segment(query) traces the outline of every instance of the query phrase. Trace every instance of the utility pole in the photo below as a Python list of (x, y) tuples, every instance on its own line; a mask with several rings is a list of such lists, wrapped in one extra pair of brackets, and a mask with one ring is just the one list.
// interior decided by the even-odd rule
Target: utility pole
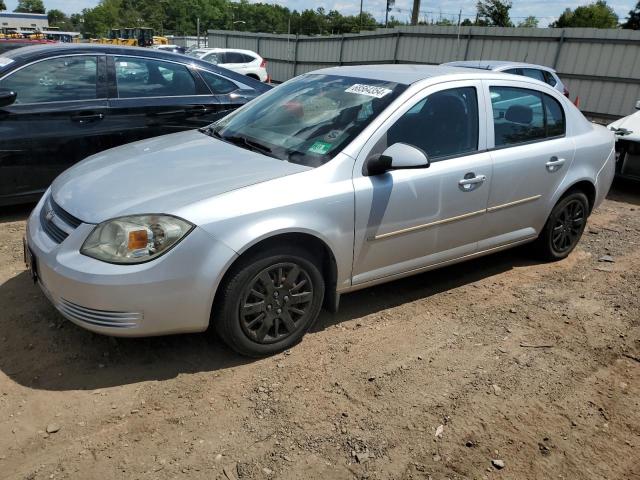
[(360, 12), (359, 16), (360, 24), (360, 30), (362, 30), (363, 16), (363, 0), (360, 0)]
[(197, 21), (197, 43), (198, 49), (200, 46), (200, 19), (198, 16)]
[(413, 5), (411, 21), (411, 25), (417, 25), (418, 21), (420, 6), (420, 0), (413, 0)]

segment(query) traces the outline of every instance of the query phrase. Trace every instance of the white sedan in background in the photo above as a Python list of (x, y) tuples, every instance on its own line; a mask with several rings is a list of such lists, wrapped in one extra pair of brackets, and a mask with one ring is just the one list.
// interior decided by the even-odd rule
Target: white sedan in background
[(216, 65), (253, 78), (266, 83), (269, 79), (266, 67), (268, 62), (255, 52), (249, 50), (220, 48), (198, 48), (188, 53), (193, 56), (202, 60), (207, 61)]
[(635, 107), (638, 111), (630, 115), (617, 120), (610, 124), (609, 127), (616, 135), (616, 152), (617, 156), (616, 169), (616, 173), (618, 176), (635, 180), (640, 180), (640, 100), (636, 102)]

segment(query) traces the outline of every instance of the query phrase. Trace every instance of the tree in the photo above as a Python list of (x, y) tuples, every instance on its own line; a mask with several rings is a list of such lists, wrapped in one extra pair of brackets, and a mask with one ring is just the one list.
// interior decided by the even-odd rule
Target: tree
[(4, 4), (4, 0), (0, 0), (0, 11), (5, 10), (6, 10), (6, 7), (7, 9), (5, 2)]
[(487, 26), (512, 27), (513, 25), (509, 16), (509, 11), (512, 6), (511, 2), (508, 0), (479, 0), (477, 4), (477, 24)]
[(53, 9), (48, 11), (47, 15), (48, 19), (49, 26), (58, 26), (66, 22), (68, 18), (65, 13), (57, 9)]
[(567, 8), (561, 15), (558, 20), (550, 25), (551, 27), (560, 28), (582, 27), (589, 28), (616, 28), (618, 25), (618, 17), (610, 6), (608, 6), (605, 0), (597, 0), (596, 2), (585, 6), (578, 7), (574, 10)]
[(537, 28), (539, 24), (539, 23), (538, 19), (534, 16), (528, 16), (521, 22), (516, 26), (520, 27)]
[(13, 12), (28, 13), (35, 13), (42, 14), (47, 13), (42, 0), (19, 0), (16, 8)]
[[(629, 15), (626, 22), (622, 24), (622, 28), (627, 29), (631, 29), (636, 30), (640, 29), (640, 0), (633, 10), (629, 11)], [(1, 5), (1, 0), (0, 3)]]

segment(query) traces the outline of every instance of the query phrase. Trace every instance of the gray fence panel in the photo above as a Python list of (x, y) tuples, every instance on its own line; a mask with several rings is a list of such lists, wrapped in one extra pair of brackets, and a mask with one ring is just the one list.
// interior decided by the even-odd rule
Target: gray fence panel
[(626, 115), (633, 111), (636, 99), (640, 99), (640, 32), (627, 30), (506, 28), (472, 27), (405, 26), (394, 29), (384, 29), (358, 34), (322, 36), (293, 36), (244, 32), (208, 31), (209, 45), (213, 47), (243, 48), (256, 51), (269, 61), (269, 72), (275, 81), (284, 81), (296, 75), (332, 65), (378, 63), (414, 63), (437, 64), (455, 60), (487, 59), (521, 61), (554, 67), (571, 92), (572, 100), (579, 96), (581, 109), (596, 117), (608, 118)]

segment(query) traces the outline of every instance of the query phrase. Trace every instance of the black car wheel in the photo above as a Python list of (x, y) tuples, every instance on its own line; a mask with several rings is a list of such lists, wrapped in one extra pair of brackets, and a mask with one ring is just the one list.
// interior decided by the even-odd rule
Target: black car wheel
[(316, 259), (304, 250), (296, 248), (279, 247), (251, 255), (240, 262), (227, 277), (217, 297), (212, 319), (217, 333), (232, 349), (241, 354), (249, 356), (266, 356), (286, 349), (297, 343), (309, 329), (318, 317), (324, 295), (324, 282)]
[(573, 192), (560, 200), (553, 209), (536, 243), (537, 251), (544, 259), (555, 260), (566, 258), (576, 246), (580, 239), (585, 228), (589, 211), (589, 203), (585, 194), (581, 192)]

